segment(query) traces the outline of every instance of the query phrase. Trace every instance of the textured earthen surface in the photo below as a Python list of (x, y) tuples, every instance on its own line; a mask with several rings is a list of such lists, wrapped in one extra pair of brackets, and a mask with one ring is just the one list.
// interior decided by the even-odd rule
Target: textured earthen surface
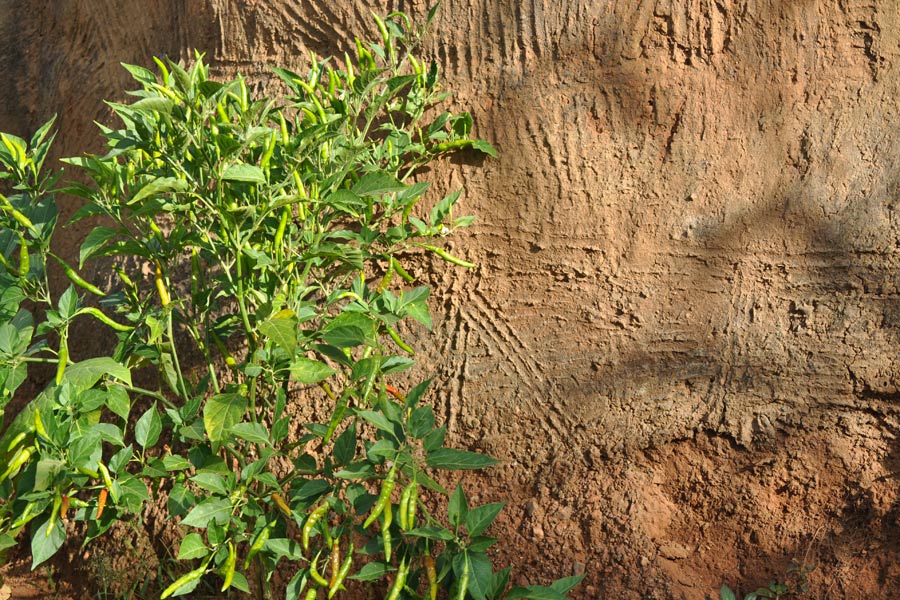
[[(565, 0), (445, 0), (425, 50), (443, 69), (456, 106), (474, 113), (477, 134), (495, 143), (501, 158), (483, 163), (465, 155), (432, 174), (447, 187), (465, 185), (465, 204), (480, 220), (454, 243), (454, 252), (481, 265), (468, 272), (418, 265), (441, 291), (435, 298), (436, 331), (420, 335), (426, 373), (439, 374), (435, 399), (458, 445), (482, 449), (504, 460), (503, 467), (470, 478), (484, 501), (506, 498), (510, 504), (494, 533), (504, 541), (500, 553), (532, 584), (583, 570), (588, 576), (576, 597), (701, 598), (725, 581), (746, 586), (786, 577), (791, 559), (818, 566), (809, 576), (812, 597), (891, 597), (900, 593), (897, 535), (898, 334), (900, 306), (897, 284), (900, 184), (900, 10), (894, 0)], [(92, 120), (108, 118), (101, 99), (119, 99), (128, 82), (119, 61), (147, 64), (153, 54), (188, 58), (192, 47), (205, 51), (217, 75), (243, 73), (263, 88), (274, 85), (268, 66), (302, 67), (309, 49), (323, 55), (343, 53), (356, 33), (370, 31), (369, 2), (215, 0), (46, 3), (28, 0), (0, 9), (5, 76), (0, 129), (26, 133), (54, 112), (61, 113), (60, 155), (97, 147)], [(377, 9), (425, 13), (424, 1), (380, 2)]]

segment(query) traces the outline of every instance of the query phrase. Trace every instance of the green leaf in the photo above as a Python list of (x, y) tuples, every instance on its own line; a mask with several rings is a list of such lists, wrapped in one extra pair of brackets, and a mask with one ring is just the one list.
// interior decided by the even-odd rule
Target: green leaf
[(357, 434), (355, 420), (335, 441), (333, 453), (336, 465), (341, 466), (345, 465), (351, 462), (355, 456), (357, 445)]
[(390, 434), (394, 434), (394, 424), (382, 413), (369, 410), (356, 410), (357, 415), (373, 425), (377, 428), (382, 430)]
[(366, 343), (366, 335), (364, 331), (358, 327), (354, 326), (338, 326), (328, 331), (324, 334), (323, 338), (327, 343), (340, 348), (348, 348), (360, 345)]
[(336, 373), (336, 371), (322, 362), (304, 357), (296, 357), (292, 362), (290, 368), (291, 376), (296, 380), (304, 384), (312, 384), (317, 383), (330, 377)]
[(148, 111), (157, 111), (161, 113), (167, 114), (171, 113), (174, 106), (174, 102), (171, 99), (162, 97), (150, 97), (139, 100), (127, 107), (133, 110)]
[(265, 445), (270, 443), (268, 431), (264, 425), (260, 423), (238, 423), (228, 430), (237, 437), (253, 443)]
[(108, 375), (121, 381), (127, 385), (131, 386), (131, 374), (128, 368), (109, 357), (98, 357), (71, 364), (65, 370), (63, 381), (70, 383), (74, 386), (76, 392), (82, 392), (94, 386), (104, 375)]
[(522, 599), (537, 600), (567, 600), (564, 595), (550, 587), (538, 586), (534, 585), (525, 587), (514, 587), (505, 597), (506, 600), (518, 600)]
[(453, 205), (457, 202), (462, 190), (460, 189), (450, 194), (437, 203), (431, 211), (429, 221), (430, 225), (435, 226), (442, 223), (450, 211)]
[(297, 332), (298, 322), (296, 314), (291, 310), (285, 309), (280, 311), (259, 325), (259, 330), (276, 344), (283, 349), (290, 355), (293, 355), (297, 345)]
[(563, 594), (565, 594), (575, 587), (580, 584), (585, 577), (585, 575), (577, 575), (559, 579), (553, 582), (550, 586), (553, 589)]
[(265, 176), (262, 170), (258, 166), (243, 163), (239, 163), (226, 168), (221, 177), (223, 180), (232, 181), (253, 183), (262, 184), (266, 182)]
[(426, 451), (426, 453), (430, 453), (435, 452), (442, 448), (446, 435), (446, 424), (428, 433), (423, 439), (423, 447)]
[(123, 419), (127, 420), (130, 413), (130, 400), (127, 391), (120, 386), (111, 386), (108, 390), (105, 401), (108, 408), (115, 414)]
[(381, 171), (377, 171), (362, 176), (356, 184), (350, 189), (353, 193), (359, 196), (378, 196), (386, 193), (399, 192), (403, 191), (407, 186), (399, 181), (388, 173)]
[(488, 598), (495, 600), (499, 600), (502, 596), (508, 585), (511, 569), (511, 567), (507, 567), (494, 573), (492, 576), (488, 592)]
[(477, 552), (472, 552), (470, 551), (465, 553), (466, 559), (469, 563), (469, 571), (470, 575), (468, 587), (468, 592), (477, 600), (486, 600), (488, 590), (490, 589), (493, 571), (491, 562), (485, 553)]
[(417, 439), (423, 439), (433, 428), (435, 423), (435, 419), (432, 407), (425, 405), (415, 409), (410, 413), (409, 422), (409, 431), (412, 436)]
[(189, 184), (185, 181), (172, 177), (158, 177), (145, 184), (132, 198), (127, 204), (132, 205), (136, 204), (148, 198), (163, 194), (175, 192), (183, 192), (189, 189)]
[(429, 526), (425, 526), (410, 530), (407, 535), (435, 540), (450, 541), (455, 539), (453, 533), (441, 527)]
[(493, 503), (480, 506), (470, 509), (464, 520), (464, 524), (470, 536), (473, 537), (480, 535), (496, 518), (505, 505), (505, 503), (502, 502), (498, 503)]
[(223, 440), (225, 432), (239, 422), (246, 411), (248, 404), (248, 400), (239, 394), (231, 393), (214, 395), (206, 403), (203, 413), (203, 419), (206, 432), (211, 441), (216, 442)]
[(150, 71), (143, 67), (122, 62), (119, 64), (130, 73), (135, 80), (143, 84), (156, 83), (156, 76)]
[(472, 144), (472, 148), (490, 156), (496, 158), (498, 154), (494, 147), (488, 142), (484, 140), (474, 140)]
[(294, 540), (285, 538), (271, 538), (265, 542), (264, 549), (269, 552), (274, 554), (278, 557), (284, 557), (290, 560), (303, 560), (304, 558), (301, 547)]
[(91, 231), (86, 237), (80, 248), (79, 259), (79, 268), (83, 267), (85, 261), (101, 248), (111, 239), (118, 235), (118, 230), (110, 227), (98, 226)]
[(448, 508), (448, 517), (449, 521), (454, 528), (458, 528), (465, 520), (468, 512), (468, 503), (464, 491), (459, 483), (458, 483), (449, 501)]
[(135, 425), (135, 440), (142, 448), (146, 449), (155, 445), (162, 431), (162, 423), (155, 402), (139, 419)]
[(190, 480), (202, 489), (221, 495), (227, 495), (228, 493), (224, 477), (214, 473), (202, 472), (190, 478)]
[(497, 459), (482, 454), (449, 448), (439, 448), (428, 452), (426, 461), (429, 467), (438, 469), (455, 470), (479, 469), (491, 466), (499, 462)]
[(373, 581), (381, 579), (387, 574), (394, 571), (393, 566), (387, 563), (381, 562), (370, 562), (365, 565), (356, 574), (349, 577), (351, 579), (361, 581)]
[(720, 591), (720, 596), (721, 600), (736, 600), (735, 594), (728, 585), (723, 584), (723, 585)]
[(205, 528), (213, 521), (219, 525), (223, 525), (229, 521), (232, 508), (230, 501), (225, 498), (213, 498), (205, 500), (193, 508), (182, 521), (182, 525), (200, 528)]
[(209, 552), (201, 535), (197, 533), (193, 532), (188, 534), (182, 539), (177, 556), (177, 560), (189, 560), (197, 558), (203, 558), (207, 556)]
[(54, 523), (52, 530), (48, 532), (52, 520), (49, 518), (36, 528), (32, 528), (31, 542), (32, 564), (32, 570), (53, 556), (64, 543), (66, 536), (66, 528), (64, 523), (57, 517), (53, 515)]

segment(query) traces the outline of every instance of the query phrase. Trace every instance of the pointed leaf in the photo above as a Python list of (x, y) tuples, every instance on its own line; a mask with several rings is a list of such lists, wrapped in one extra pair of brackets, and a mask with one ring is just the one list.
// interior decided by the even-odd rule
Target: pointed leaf
[(223, 180), (232, 181), (254, 183), (263, 184), (266, 180), (263, 171), (257, 166), (243, 163), (240, 163), (227, 167), (221, 177)]
[(304, 357), (296, 357), (292, 362), (290, 367), (291, 375), (294, 379), (304, 384), (314, 384), (326, 379), (336, 373), (336, 371), (322, 362)]
[(224, 437), (224, 433), (240, 421), (246, 411), (248, 404), (248, 400), (239, 394), (231, 393), (215, 395), (208, 400), (203, 412), (204, 427), (210, 440), (214, 442), (221, 441)]
[(296, 314), (288, 308), (280, 311), (264, 322), (259, 325), (259, 330), (275, 343), (286, 351), (289, 355), (293, 355), (297, 345), (297, 332), (298, 322)]
[(428, 453), (426, 462), (431, 468), (453, 470), (479, 469), (491, 466), (499, 462), (497, 459), (481, 454), (450, 448), (438, 448)]
[(359, 196), (377, 196), (387, 193), (403, 191), (407, 186), (389, 174), (381, 171), (365, 174), (351, 189), (353, 193)]
[(173, 177), (160, 177), (151, 181), (142, 187), (132, 198), (127, 204), (130, 205), (136, 204), (147, 198), (161, 194), (173, 192), (181, 192), (186, 191), (189, 187), (188, 183)]

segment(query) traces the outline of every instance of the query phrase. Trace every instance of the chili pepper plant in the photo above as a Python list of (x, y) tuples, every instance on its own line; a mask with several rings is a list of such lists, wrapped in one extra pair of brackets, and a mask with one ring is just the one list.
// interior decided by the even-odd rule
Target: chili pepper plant
[[(403, 390), (391, 379), (414, 364), (414, 350), (398, 335), (398, 323), (412, 320), (430, 328), (429, 289), (406, 269), (412, 255), (428, 252), (463, 268), (475, 266), (444, 251), (440, 240), (473, 220), (456, 212), (460, 190), (422, 202), (433, 191), (417, 174), (442, 155), (463, 149), (495, 156), (491, 144), (471, 137), (472, 117), (436, 109), (444, 99), (436, 63), (429, 66), (415, 55), (422, 33), (403, 12), (377, 19), (379, 42), (356, 41), (356, 49), (339, 59), (313, 57), (305, 74), (274, 68), (287, 90), (283, 98), (253, 97), (244, 78), (221, 82), (211, 78), (200, 54), (189, 67), (156, 58), (155, 70), (124, 64), (138, 85), (131, 103), (109, 103), (121, 124), (101, 127), (107, 153), (67, 159), (90, 183), (58, 186), (59, 172), (45, 169), (53, 120), (28, 140), (1, 134), (0, 160), (10, 193), (0, 198), (0, 412), (37, 362), (56, 366), (52, 383), (17, 414), (0, 439), (0, 547), (9, 548), (28, 538), (34, 567), (51, 558), (75, 530), (89, 543), (122, 519), (140, 520), (148, 503), (163, 504), (181, 532), (176, 571), (183, 573), (162, 590), (160, 598), (189, 594), (202, 582), (229, 593), (271, 597), (275, 569), (288, 573), (286, 598), (340, 598), (351, 581), (363, 582), (390, 598), (561, 598), (580, 578), (563, 579), (551, 585), (509, 589), (509, 568), (495, 570), (486, 551), (497, 541), (485, 534), (503, 503), (470, 506), (462, 488), (444, 489), (440, 471), (490, 467), (494, 458), (445, 446), (445, 433), (428, 402), (428, 380)], [(58, 219), (55, 196), (62, 192), (85, 201), (72, 220), (100, 219), (81, 244), (76, 268), (51, 252), (50, 241)], [(115, 334), (118, 342), (110, 356), (84, 359), (68, 330), (77, 319), (92, 319)], [(116, 283), (105, 290), (78, 275), (87, 261), (99, 258), (116, 263)], [(298, 423), (293, 403), (324, 401), (330, 410), (312, 422)], [(54, 299), (46, 275), (51, 264), (62, 268), (72, 284)], [(156, 384), (137, 386), (132, 374), (154, 372)], [(449, 495), (447, 514), (434, 511), (440, 494)], [(125, 266), (149, 265), (149, 277)]]

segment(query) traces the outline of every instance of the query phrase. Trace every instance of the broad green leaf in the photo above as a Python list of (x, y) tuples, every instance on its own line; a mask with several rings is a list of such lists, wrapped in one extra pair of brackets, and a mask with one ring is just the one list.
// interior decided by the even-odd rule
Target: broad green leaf
[(348, 578), (360, 581), (373, 581), (381, 579), (387, 574), (392, 572), (395, 570), (393, 566), (387, 563), (381, 562), (370, 562), (365, 565), (355, 574)]
[(127, 204), (132, 205), (136, 204), (148, 198), (162, 194), (185, 191), (189, 188), (189, 184), (185, 181), (172, 177), (160, 177), (152, 180), (143, 186), (132, 198)]
[(455, 539), (453, 533), (441, 527), (429, 526), (414, 528), (408, 532), (407, 535), (435, 540), (450, 541)]
[(149, 97), (137, 101), (127, 107), (133, 110), (150, 111), (156, 111), (167, 114), (171, 113), (175, 103), (170, 98), (156, 97)]
[(424, 405), (413, 410), (410, 414), (408, 424), (410, 434), (417, 439), (422, 439), (433, 430), (435, 419), (432, 407), (428, 405)]
[(475, 600), (486, 600), (487, 594), (492, 582), (492, 565), (490, 560), (485, 553), (477, 552), (472, 552), (470, 551), (465, 553), (466, 559), (469, 563), (469, 571), (470, 575), (468, 587), (468, 590)]
[(224, 170), (221, 179), (229, 181), (245, 182), (263, 184), (266, 180), (263, 171), (257, 166), (243, 163), (240, 163), (230, 166)]
[(495, 148), (488, 142), (484, 140), (474, 140), (472, 144), (472, 148), (490, 156), (496, 158), (498, 154)]
[(120, 65), (128, 71), (137, 82), (144, 83), (156, 83), (156, 76), (150, 71), (144, 67), (121, 62)]
[(735, 594), (728, 585), (723, 584), (720, 591), (720, 600), (736, 600)]
[(276, 344), (286, 351), (289, 355), (293, 355), (297, 345), (297, 332), (298, 322), (296, 314), (288, 308), (277, 313), (270, 318), (259, 325), (259, 330)]
[(369, 410), (360, 410), (356, 411), (357, 415), (373, 425), (377, 428), (382, 430), (390, 434), (394, 434), (394, 425), (383, 413)]
[(400, 192), (404, 190), (406, 186), (388, 173), (379, 171), (363, 175), (356, 184), (350, 189), (353, 193), (359, 196), (376, 196), (393, 192)]
[(225, 479), (220, 475), (213, 473), (207, 473), (203, 472), (191, 477), (190, 480), (202, 489), (221, 495), (227, 495), (228, 491), (226, 487)]
[(216, 442), (224, 440), (224, 433), (240, 421), (246, 411), (248, 404), (247, 399), (236, 393), (226, 393), (211, 397), (207, 402), (203, 412), (203, 419), (206, 432), (211, 441)]
[(336, 371), (322, 362), (304, 357), (295, 357), (290, 366), (291, 377), (303, 384), (312, 384), (317, 383), (330, 377), (336, 373)]
[(454, 528), (458, 527), (465, 521), (468, 511), (468, 503), (461, 485), (459, 482), (450, 498), (448, 505), (448, 517), (449, 521)]
[(428, 452), (426, 461), (429, 467), (438, 469), (455, 470), (479, 469), (491, 466), (499, 462), (497, 459), (481, 454), (450, 448), (439, 448)]
[(435, 226), (443, 223), (446, 217), (452, 209), (453, 205), (457, 202), (462, 190), (460, 189), (450, 194), (437, 203), (431, 211), (429, 221), (430, 225)]
[(177, 560), (189, 560), (197, 558), (203, 558), (207, 556), (209, 552), (201, 535), (194, 532), (188, 534), (182, 539), (177, 556)]
[(553, 582), (550, 586), (553, 589), (563, 594), (565, 594), (572, 589), (581, 583), (581, 582), (585, 577), (585, 575), (577, 575), (559, 579)]
[(265, 542), (264, 549), (274, 554), (278, 557), (284, 557), (290, 560), (304, 560), (301, 546), (291, 539), (283, 538), (271, 538)]
[(111, 239), (118, 235), (118, 230), (110, 227), (98, 226), (93, 229), (86, 237), (80, 248), (79, 259), (79, 268), (83, 267), (85, 261), (101, 248)]
[(357, 346), (365, 343), (366, 339), (366, 335), (364, 331), (358, 327), (354, 326), (340, 326), (329, 330), (324, 334), (323, 338), (327, 343), (340, 348), (348, 348)]
[(496, 518), (505, 505), (504, 502), (488, 504), (476, 507), (470, 509), (464, 520), (465, 527), (471, 537), (475, 537), (481, 534)]
[(155, 402), (139, 419), (135, 425), (135, 440), (142, 448), (146, 449), (155, 445), (162, 431), (162, 423)]
[(237, 423), (228, 430), (237, 437), (250, 442), (264, 445), (270, 443), (268, 431), (264, 425), (260, 423)]
[(200, 528), (206, 528), (209, 523), (213, 521), (221, 526), (227, 523), (230, 518), (232, 507), (229, 500), (224, 498), (214, 498), (203, 501), (192, 509), (182, 521), (182, 525)]
[(105, 400), (107, 407), (115, 414), (123, 419), (128, 419), (130, 412), (130, 400), (127, 391), (120, 386), (111, 386), (108, 390)]
[(82, 392), (94, 386), (104, 375), (108, 375), (130, 386), (131, 382), (131, 374), (128, 368), (109, 357), (98, 357), (71, 364), (65, 369), (63, 380), (72, 384), (77, 392)]
[(39, 526), (32, 529), (31, 543), (32, 563), (32, 570), (53, 556), (64, 543), (66, 536), (66, 528), (64, 523), (57, 517), (53, 516), (53, 526), (50, 530), (51, 519), (49, 518)]
[(40, 459), (36, 466), (34, 486), (34, 491), (43, 491), (49, 489), (57, 475), (65, 469), (66, 465), (64, 461), (47, 458)]
[(534, 585), (525, 587), (514, 587), (505, 597), (506, 600), (519, 600), (523, 599), (534, 600), (567, 600), (564, 595), (550, 587), (538, 586)]
[(357, 445), (357, 437), (356, 422), (354, 421), (335, 441), (333, 452), (336, 465), (341, 466), (345, 465), (351, 462), (355, 456)]

